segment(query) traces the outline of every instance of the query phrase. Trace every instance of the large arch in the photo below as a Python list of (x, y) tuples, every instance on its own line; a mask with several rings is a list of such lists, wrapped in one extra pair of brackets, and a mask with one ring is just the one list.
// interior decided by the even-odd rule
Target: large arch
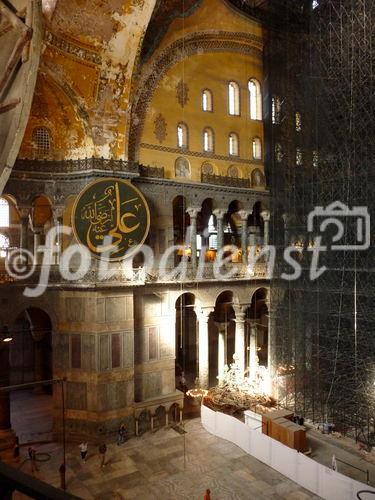
[[(9, 381), (11, 385), (30, 383), (53, 379), (52, 328), (52, 322), (49, 315), (42, 309), (35, 307), (28, 307), (18, 314), (13, 326), (10, 330), (12, 338), (9, 347)], [(53, 384), (47, 384), (20, 391), (13, 391), (10, 395), (10, 418), (12, 427), (22, 442), (39, 440), (42, 435), (43, 439), (51, 437), (53, 418)]]
[(152, 64), (145, 66), (138, 85), (139, 93), (133, 96), (132, 103), (133, 101), (132, 111), (128, 133), (128, 159), (136, 161), (139, 159), (139, 148), (145, 120), (153, 94), (160, 80), (171, 67), (177, 63), (193, 55), (211, 52), (218, 52), (229, 51), (235, 53), (240, 53), (252, 56), (260, 60), (262, 57), (262, 50), (252, 34), (241, 32), (235, 33), (227, 31), (214, 32), (210, 31), (199, 31), (201, 32), (188, 34), (181, 39), (175, 41), (161, 52), (154, 60)]
[(176, 321), (175, 325), (176, 353), (176, 384), (177, 388), (184, 391), (188, 388), (194, 387), (195, 381), (198, 376), (198, 333), (197, 316), (195, 310), (197, 303), (194, 293), (185, 292), (176, 299), (175, 306), (175, 313)]

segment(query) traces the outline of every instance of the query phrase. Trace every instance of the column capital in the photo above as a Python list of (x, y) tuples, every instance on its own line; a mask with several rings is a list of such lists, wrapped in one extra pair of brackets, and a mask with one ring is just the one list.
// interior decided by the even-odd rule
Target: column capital
[(282, 218), (284, 222), (285, 228), (291, 221), (291, 215), (287, 213), (283, 213), (285, 214), (282, 214)]
[(241, 221), (246, 221), (248, 217), (248, 216), (252, 214), (252, 210), (246, 210), (242, 209), (237, 212), (240, 217)]
[(209, 315), (214, 311), (215, 307), (213, 306), (210, 306), (206, 307), (198, 307), (194, 308), (195, 311), (197, 316), (198, 322), (208, 322), (209, 318)]
[(30, 216), (31, 212), (31, 206), (19, 206), (18, 204), (17, 208), (21, 219), (26, 219)]
[(186, 210), (186, 211), (189, 215), (192, 218), (196, 218), (198, 214), (201, 210), (201, 207), (188, 207)]
[(270, 211), (268, 210), (263, 210), (260, 214), (264, 221), (266, 222), (270, 221)]
[(226, 213), (227, 213), (227, 209), (221, 208), (215, 208), (212, 213), (216, 216), (217, 219), (223, 219)]
[(62, 219), (63, 217), (64, 212), (65, 208), (64, 206), (53, 206), (53, 217), (55, 221), (59, 219)]
[(233, 308), (235, 313), (235, 317), (234, 319), (235, 323), (243, 323), (245, 322), (246, 310), (249, 306), (249, 304), (245, 304), (247, 305), (233, 305)]

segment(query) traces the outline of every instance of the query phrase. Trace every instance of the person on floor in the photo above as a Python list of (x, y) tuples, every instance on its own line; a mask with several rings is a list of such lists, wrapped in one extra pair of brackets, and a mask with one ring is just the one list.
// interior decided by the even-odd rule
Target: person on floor
[(39, 470), (36, 464), (36, 451), (34, 448), (30, 447), (29, 446), (28, 451), (29, 458), (31, 462), (31, 469), (32, 475), (35, 471), (39, 471)]
[(118, 431), (117, 445), (123, 444), (125, 441), (126, 433), (126, 429), (124, 424), (121, 424), (121, 425)]
[(101, 458), (101, 467), (102, 469), (105, 465), (105, 460), (107, 449), (106, 445), (107, 444), (103, 443), (99, 446), (99, 451)]
[(86, 462), (86, 459), (88, 451), (88, 443), (86, 442), (82, 442), (79, 446), (80, 450), (81, 458), (83, 462)]
[(205, 495), (204, 496), (204, 500), (211, 500), (210, 491), (210, 489), (206, 489)]

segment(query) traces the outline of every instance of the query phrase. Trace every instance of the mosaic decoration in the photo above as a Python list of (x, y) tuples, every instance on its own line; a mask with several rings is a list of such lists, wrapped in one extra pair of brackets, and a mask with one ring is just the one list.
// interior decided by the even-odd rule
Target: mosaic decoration
[(228, 168), (228, 176), (230, 177), (237, 178), (239, 177), (239, 173), (238, 168), (234, 165), (233, 165)]
[(252, 187), (263, 187), (265, 183), (264, 176), (262, 172), (258, 169), (255, 169), (251, 174), (251, 183)]
[(135, 253), (145, 240), (148, 234), (150, 222), (149, 208), (145, 199), (140, 191), (128, 181), (114, 178), (105, 178), (91, 183), (79, 194), (74, 205), (72, 215), (72, 225), (75, 236), (80, 243), (88, 248), (92, 254), (99, 258), (103, 258), (110, 261), (123, 259)]
[(191, 174), (190, 165), (189, 161), (185, 158), (184, 157), (180, 157), (176, 159), (175, 166), (175, 173), (176, 177), (186, 177), (184, 178), (190, 177)]
[(202, 166), (201, 170), (203, 175), (213, 175), (214, 173), (214, 168), (212, 164), (207, 162), (206, 162), (202, 164)]
[(167, 123), (165, 119), (160, 112), (156, 117), (154, 121), (154, 134), (157, 140), (161, 143), (166, 139), (167, 133)]
[(188, 97), (189, 92), (189, 88), (187, 84), (182, 80), (180, 80), (177, 85), (176, 88), (176, 97), (179, 104), (183, 107), (186, 105), (189, 100), (189, 95)]

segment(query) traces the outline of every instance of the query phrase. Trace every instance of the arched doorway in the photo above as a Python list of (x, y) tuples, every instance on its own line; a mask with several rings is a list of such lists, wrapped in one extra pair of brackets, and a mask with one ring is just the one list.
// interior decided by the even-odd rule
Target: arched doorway
[(248, 371), (250, 378), (254, 378), (257, 370), (264, 370), (268, 368), (268, 347), (269, 337), (268, 333), (269, 313), (267, 302), (268, 291), (264, 288), (257, 289), (252, 297), (251, 303), (246, 312), (246, 360), (245, 367)]
[(214, 311), (209, 320), (209, 386), (217, 385), (218, 381), (217, 377), (225, 364), (230, 365), (233, 361), (233, 357), (235, 350), (235, 312), (233, 308), (233, 293), (230, 291), (224, 291), (217, 297)]
[[(52, 356), (52, 323), (47, 313), (38, 308), (31, 307), (25, 310), (17, 317), (12, 333), (12, 340), (9, 351), (10, 383), (16, 385), (53, 379)], [(21, 442), (39, 440), (43, 434), (43, 439), (52, 432), (52, 396), (53, 384), (47, 384), (11, 392), (11, 423), (13, 429), (19, 437)]]
[(190, 293), (184, 293), (176, 300), (176, 336), (176, 387), (181, 390), (186, 389), (185, 385), (189, 388), (194, 387), (195, 380), (198, 375), (198, 367), (197, 363), (198, 357), (197, 318), (195, 311), (195, 296)]
[[(190, 224), (190, 219), (189, 215), (186, 211), (186, 201), (185, 197), (181, 196), (176, 196), (173, 201), (173, 221), (174, 241), (174, 245), (186, 246), (186, 231)], [(177, 251), (175, 255), (175, 265), (177, 265), (181, 260), (184, 254), (184, 251)], [(185, 251), (188, 251), (187, 247)]]

